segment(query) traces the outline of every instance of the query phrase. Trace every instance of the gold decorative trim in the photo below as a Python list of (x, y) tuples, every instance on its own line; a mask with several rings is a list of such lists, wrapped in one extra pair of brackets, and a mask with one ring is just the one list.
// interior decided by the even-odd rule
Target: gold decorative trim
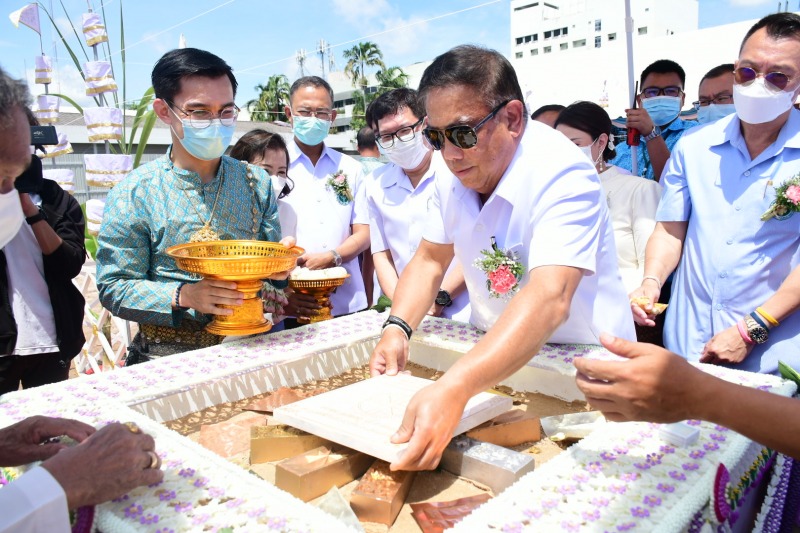
[(117, 91), (118, 88), (116, 84), (111, 84), (106, 86), (98, 87), (87, 87), (86, 93), (88, 97), (89, 96), (105, 92), (110, 92)]
[(107, 175), (115, 175), (131, 173), (132, 169), (128, 170), (127, 169), (119, 170), (103, 170), (99, 169), (95, 170), (86, 168), (86, 174)]
[(106, 35), (102, 35), (97, 37), (89, 38), (86, 41), (88, 46), (94, 46), (103, 42), (108, 42), (108, 39)]
[(104, 133), (106, 134), (89, 135), (88, 138), (89, 142), (95, 142), (107, 140), (122, 140), (122, 134), (110, 133)]
[(105, 26), (101, 24), (94, 24), (96, 25), (92, 25), (83, 27), (83, 31), (84, 33), (88, 33), (91, 31), (100, 29), (105, 30)]
[(62, 155), (64, 155), (75, 152), (72, 148), (66, 148), (61, 150), (50, 152), (49, 152), (41, 156), (43, 158), (53, 158)]
[(119, 123), (107, 122), (103, 122), (101, 123), (97, 123), (87, 124), (86, 127), (88, 128), (109, 127), (117, 127), (121, 128), (123, 124)]
[(112, 188), (119, 182), (117, 181), (102, 181), (88, 180), (87, 178), (87, 185), (95, 187)]
[(98, 77), (86, 77), (85, 80), (87, 83), (90, 82), (103, 81), (101, 80), (112, 79), (113, 81), (113, 77), (110, 73), (106, 75)]

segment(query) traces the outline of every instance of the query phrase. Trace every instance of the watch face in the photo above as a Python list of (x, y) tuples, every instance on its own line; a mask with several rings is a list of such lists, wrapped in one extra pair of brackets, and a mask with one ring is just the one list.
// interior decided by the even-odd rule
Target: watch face
[(747, 326), (748, 333), (753, 341), (757, 344), (761, 344), (765, 343), (768, 339), (769, 333), (767, 329), (763, 327), (759, 324), (751, 317), (747, 316), (745, 319), (745, 323)]
[(444, 290), (440, 290), (437, 295), (435, 302), (438, 305), (447, 307), (452, 304), (452, 299), (448, 292)]

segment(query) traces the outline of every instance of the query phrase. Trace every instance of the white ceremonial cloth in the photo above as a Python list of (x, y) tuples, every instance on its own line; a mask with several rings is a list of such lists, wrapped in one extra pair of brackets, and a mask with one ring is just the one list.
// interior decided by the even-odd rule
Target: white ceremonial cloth
[[(288, 143), (291, 162), (287, 173), (294, 182), (294, 190), (284, 199), (297, 216), (296, 231), (297, 244), (309, 253), (319, 253), (335, 249), (352, 234), (351, 224), (369, 224), (369, 220), (361, 164), (353, 158), (325, 146), (315, 167), (294, 141)], [(331, 297), (334, 317), (366, 309), (367, 301), (358, 258), (356, 257), (342, 264), (351, 276)], [(346, 175), (354, 200), (347, 205), (342, 205), (337, 201), (335, 193), (327, 187), (327, 180), (340, 169)]]
[[(436, 174), (450, 174), (439, 152), (434, 152), (430, 168), (415, 189), (401, 167), (391, 162), (373, 171), (372, 178), (366, 187), (370, 218), (370, 236), (372, 253), (388, 250), (391, 254), (396, 271), (400, 275), (409, 263), (420, 243), (428, 214), (431, 209)], [(470, 313), (468, 292), (464, 291), (454, 299), (453, 304), (443, 310), (442, 317), (463, 322), (469, 322)]]
[(47, 470), (41, 467), (36, 467), (4, 487), (0, 491), (0, 532), (27, 533), (67, 533), (71, 532), (66, 495), (60, 485)]
[(647, 242), (655, 227), (656, 222), (655, 217), (661, 195), (661, 186), (657, 182), (632, 175), (625, 169), (612, 165), (599, 176), (604, 190), (611, 218), (617, 252), (618, 264), (626, 291), (630, 293), (641, 285), (644, 273), (645, 251)]
[(569, 317), (546, 342), (599, 344), (599, 334), (604, 331), (626, 339), (636, 339), (627, 296), (618, 269), (612, 228), (603, 192), (595, 169), (579, 149), (563, 135), (543, 124), (529, 120), (513, 159), (494, 191), (483, 206), (477, 192), (466, 187), (452, 174), (437, 176), (434, 203), (440, 214), (431, 211), (423, 237), (433, 243), (453, 243), (456, 257), (463, 265), (472, 308), (471, 323), (482, 330), (489, 330), (507, 306), (502, 299), (490, 297), (486, 284), (487, 275), (473, 264), (483, 250), (491, 250), (491, 237), (495, 237), (498, 248), (516, 252), (525, 270), (520, 286), (528, 283), (530, 270), (540, 266), (564, 265), (584, 270), (584, 275), (573, 296)]

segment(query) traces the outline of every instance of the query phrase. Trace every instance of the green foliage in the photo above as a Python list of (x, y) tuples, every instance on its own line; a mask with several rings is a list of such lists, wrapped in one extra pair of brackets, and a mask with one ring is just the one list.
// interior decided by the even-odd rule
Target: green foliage
[(379, 47), (375, 43), (367, 41), (368, 42), (361, 42), (351, 48), (343, 52), (343, 56), (347, 63), (344, 70), (345, 74), (352, 80), (353, 87), (360, 87), (363, 92), (368, 84), (366, 67), (379, 67), (382, 69), (386, 69), (383, 59), (383, 54)]
[(371, 308), (379, 312), (383, 312), (391, 307), (392, 302), (389, 298), (382, 294), (381, 294), (376, 304)]
[[(96, 256), (98, 247), (98, 242), (96, 237), (88, 232), (88, 222), (85, 225), (85, 232), (84, 236), (85, 242), (85, 247), (87, 252), (93, 260), (96, 260)], [(86, 203), (81, 204), (84, 221), (88, 220), (87, 219), (86, 208)]]
[(284, 107), (290, 104), (289, 98), (290, 86), (288, 79), (284, 74), (270, 76), (266, 84), (258, 84), (255, 88), (259, 94), (258, 98), (247, 102), (246, 107), (251, 116), (251, 120), (256, 121), (265, 122), (284, 121), (288, 120), (284, 112)]
[(390, 91), (394, 89), (408, 87), (409, 75), (404, 72), (400, 67), (395, 66), (377, 71), (375, 75), (378, 82), (378, 90), (377, 94), (380, 95)]

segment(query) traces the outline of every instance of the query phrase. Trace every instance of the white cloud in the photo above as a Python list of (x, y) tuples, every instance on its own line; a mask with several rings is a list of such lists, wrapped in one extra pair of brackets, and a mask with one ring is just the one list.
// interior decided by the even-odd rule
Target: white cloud
[(743, 7), (753, 7), (770, 4), (774, 4), (774, 0), (728, 0), (732, 6)]
[(347, 22), (357, 27), (363, 28), (365, 22), (369, 22), (393, 14), (394, 10), (386, 0), (334, 0), (334, 3), (337, 15), (341, 17)]

